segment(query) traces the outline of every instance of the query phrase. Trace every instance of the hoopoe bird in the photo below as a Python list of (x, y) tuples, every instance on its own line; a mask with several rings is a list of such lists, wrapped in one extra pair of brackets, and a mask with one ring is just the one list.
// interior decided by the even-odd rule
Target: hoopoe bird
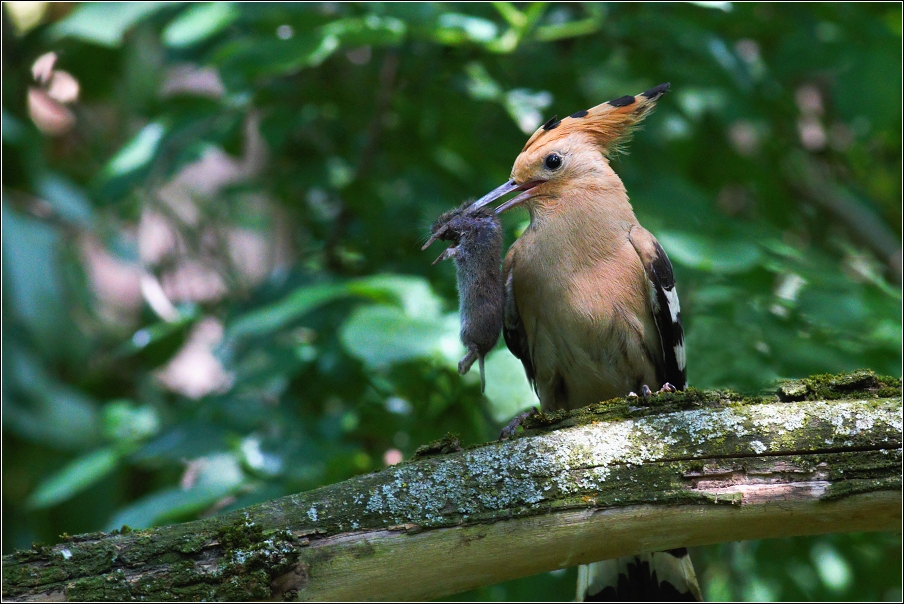
[[(475, 202), (469, 209), (476, 210), (514, 191), (520, 193), (496, 208), (498, 214), (518, 206), (527, 208), (531, 223), (507, 253), (503, 264), (504, 306), (503, 336), (508, 347), (521, 361), (544, 411), (578, 408), (616, 397), (686, 388), (686, 360), (679, 302), (672, 268), (667, 255), (654, 236), (638, 223), (622, 181), (610, 166), (609, 159), (670, 86), (666, 83), (640, 94), (618, 98), (560, 120), (553, 116), (530, 137), (514, 163), (510, 180)], [(671, 598), (700, 599), (700, 592), (685, 548), (589, 564), (579, 570), (578, 600)]]

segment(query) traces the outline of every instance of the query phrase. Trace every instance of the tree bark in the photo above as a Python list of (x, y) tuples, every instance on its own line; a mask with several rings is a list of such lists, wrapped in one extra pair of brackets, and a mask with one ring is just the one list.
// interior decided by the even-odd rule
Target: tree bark
[(520, 437), (459, 451), (453, 438), (437, 443), (419, 459), (347, 481), (204, 520), (148, 530), (83, 535), (54, 546), (42, 546), (3, 557), (3, 595), (5, 600), (219, 600), (300, 599), (304, 600), (431, 599), (495, 582), (603, 559), (649, 551), (737, 540), (836, 532), (901, 530), (902, 414), (900, 380), (879, 379), (866, 372), (786, 383), (775, 396), (748, 398), (726, 392), (686, 392), (641, 399), (617, 399), (572, 413), (533, 417)]

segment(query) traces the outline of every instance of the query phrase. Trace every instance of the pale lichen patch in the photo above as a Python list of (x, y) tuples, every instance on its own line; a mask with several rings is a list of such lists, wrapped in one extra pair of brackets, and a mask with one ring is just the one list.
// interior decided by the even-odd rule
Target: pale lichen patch
[[(394, 525), (416, 526), (416, 530), (498, 520), (583, 506), (603, 508), (649, 502), (749, 504), (754, 493), (767, 502), (778, 496), (833, 500), (859, 493), (900, 490), (902, 412), (899, 380), (895, 392), (860, 390), (855, 394), (807, 386), (806, 401), (780, 403), (707, 394), (690, 401), (683, 394), (662, 398), (669, 411), (647, 408), (633, 411), (615, 404), (558, 416), (559, 430), (530, 432), (517, 440), (434, 456), (296, 496), (291, 496), (196, 523), (129, 534), (82, 536), (53, 547), (43, 546), (14, 554), (12, 571), (4, 561), (4, 590), (8, 576), (16, 576), (17, 586), (37, 582), (28, 572), (39, 572), (41, 583), (73, 600), (92, 601), (102, 599), (258, 600), (291, 597), (293, 591), (274, 588), (273, 578), (325, 559), (325, 550), (309, 546), (330, 538), (350, 539), (347, 527), (370, 534)], [(137, 579), (135, 570), (165, 557), (177, 559), (168, 579), (146, 574)], [(359, 555), (373, 551), (361, 546)], [(725, 492), (708, 493), (710, 486)], [(120, 568), (128, 567), (129, 579)]]
[(779, 405), (773, 404), (763, 406), (753, 419), (753, 426), (760, 430), (768, 430), (775, 431), (780, 434), (791, 431), (798, 430), (803, 427), (806, 416), (806, 412), (802, 409), (796, 408), (792, 408), (787, 405)]
[(454, 454), (434, 457), (423, 462), (389, 469), (389, 480), (368, 492), (365, 510), (396, 523), (412, 517), (424, 517), (430, 525), (441, 525), (502, 510), (534, 509), (545, 503), (604, 490), (613, 491), (612, 480), (643, 481), (646, 474), (626, 471), (662, 460), (713, 454), (726, 455), (805, 449), (812, 440), (812, 426), (828, 426), (819, 442), (853, 438), (876, 427), (900, 423), (900, 410), (841, 401), (829, 403), (818, 401), (793, 404), (773, 403), (715, 409), (694, 409), (624, 421), (587, 423), (505, 443), (494, 443)]

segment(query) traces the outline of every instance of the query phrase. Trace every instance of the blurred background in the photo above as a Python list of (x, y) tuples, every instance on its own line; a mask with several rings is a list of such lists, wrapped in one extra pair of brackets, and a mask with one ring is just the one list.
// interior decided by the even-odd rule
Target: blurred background
[[(408, 459), (418, 446), (453, 431), (467, 444), (491, 440), (514, 414), (535, 402), (518, 363), (501, 344), (488, 360), (486, 396), (481, 396), (477, 371), (460, 378), (454, 264), (430, 265), (440, 249), (419, 250), (436, 215), (503, 182), (529, 133), (553, 114), (564, 115), (668, 81), (673, 88), (613, 166), (624, 180), (640, 221), (658, 237), (674, 263), (686, 325), (690, 385), (754, 391), (777, 378), (865, 368), (901, 376), (901, 72), (902, 17), (900, 4), (548, 4), (544, 3), (232, 4), (6, 2), (2, 10), (3, 552), (81, 532), (187, 521), (328, 484)], [(890, 534), (854, 534), (725, 544), (692, 550), (703, 590), (709, 600), (901, 600), (901, 536)], [(456, 600), (572, 599), (575, 573), (573, 568), (460, 594)], [(511, 212), (504, 221), (509, 244), (526, 225), (526, 213)]]

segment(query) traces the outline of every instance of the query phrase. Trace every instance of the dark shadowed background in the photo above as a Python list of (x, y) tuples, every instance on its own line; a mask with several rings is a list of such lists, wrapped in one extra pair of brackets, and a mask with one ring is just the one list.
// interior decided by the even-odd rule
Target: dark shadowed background
[[(519, 364), (501, 344), (488, 360), (485, 398), (476, 373), (458, 377), (457, 303), (453, 263), (430, 266), (440, 248), (419, 252), (429, 224), (441, 211), (503, 183), (528, 134), (552, 114), (564, 115), (668, 81), (673, 88), (613, 166), (623, 178), (641, 222), (658, 237), (674, 263), (686, 325), (690, 385), (755, 390), (775, 379), (867, 367), (884, 374), (901, 375), (901, 7), (895, 4), (378, 4), (57, 4), (5, 2), (2, 11), (3, 552), (81, 532), (185, 521), (334, 482), (409, 458), (419, 445), (454, 431), (467, 444), (493, 439), (504, 422), (534, 401)], [(691, 551), (708, 599), (901, 600), (901, 535), (855, 534), (723, 544)], [(572, 599), (575, 573), (573, 568), (469, 592), (455, 599)], [(527, 223), (523, 211), (504, 218), (509, 243)]]

